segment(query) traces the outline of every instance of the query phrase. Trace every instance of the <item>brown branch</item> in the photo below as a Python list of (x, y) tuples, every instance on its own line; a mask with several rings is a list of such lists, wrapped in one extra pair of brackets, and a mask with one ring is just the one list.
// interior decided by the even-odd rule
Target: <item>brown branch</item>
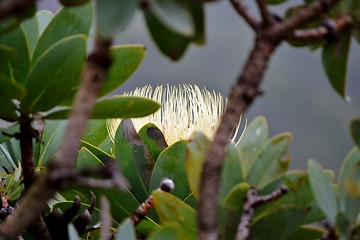
[(268, 34), (274, 39), (279, 39), (284, 38), (288, 34), (295, 29), (299, 28), (308, 22), (321, 14), (329, 10), (332, 6), (336, 4), (340, 0), (317, 0), (305, 7), (300, 10), (293, 16), (281, 23), (275, 25), (268, 30)]
[(268, 9), (266, 1), (262, 0), (256, 0), (257, 4), (259, 8), (260, 13), (262, 17), (263, 23), (263, 25), (267, 27), (268, 26), (272, 25), (273, 19), (273, 18)]
[(20, 201), (13, 214), (8, 217), (5, 222), (0, 225), (0, 239), (16, 239), (19, 234), (29, 227), (32, 222), (41, 215), (42, 210), (46, 205), (48, 200), (54, 195), (61, 185), (61, 178), (56, 181), (51, 181), (53, 172), (59, 169), (71, 169), (76, 161), (76, 155), (80, 145), (80, 139), (86, 126), (86, 122), (90, 115), (93, 107), (93, 104), (99, 92), (106, 75), (107, 69), (110, 64), (110, 55), (109, 48), (112, 41), (96, 39), (94, 49), (87, 61), (86, 67), (82, 83), (76, 97), (75, 102), (62, 143), (54, 160), (49, 167), (47, 173), (39, 177), (38, 181), (35, 182)]
[[(141, 222), (150, 212), (153, 208), (154, 206), (153, 200), (153, 196), (151, 194), (133, 213), (130, 218), (132, 222), (134, 225), (135, 226)], [(159, 188), (157, 189), (167, 192), (171, 192), (174, 188), (174, 184), (172, 180), (166, 178), (162, 180), (162, 181)]]
[[(294, 31), (285, 38), (289, 40), (308, 41), (313, 41), (322, 39), (328, 35), (329, 34), (329, 30), (327, 27), (323, 26), (319, 26), (319, 27), (311, 29), (307, 29), (297, 30)], [(344, 28), (348, 26), (352, 23), (352, 21), (351, 17), (347, 16), (343, 16), (334, 21), (334, 31), (339, 31)]]
[(260, 24), (258, 20), (252, 15), (249, 9), (243, 0), (232, 0), (229, 2), (231, 2), (234, 8), (239, 14), (241, 16), (242, 16), (249, 25), (255, 31), (257, 31), (259, 28)]
[(254, 213), (256, 208), (261, 205), (268, 202), (273, 201), (279, 198), (288, 192), (288, 190), (286, 187), (282, 187), (267, 195), (263, 196), (259, 196), (259, 191), (253, 188), (249, 190), (246, 196), (244, 205), (243, 206), (243, 211), (237, 233), (236, 238), (236, 240), (246, 240), (249, 238), (250, 232), (250, 225), (252, 221)]
[(15, 14), (23, 11), (36, 1), (34, 0), (9, 0), (2, 2), (0, 5), (0, 20)]

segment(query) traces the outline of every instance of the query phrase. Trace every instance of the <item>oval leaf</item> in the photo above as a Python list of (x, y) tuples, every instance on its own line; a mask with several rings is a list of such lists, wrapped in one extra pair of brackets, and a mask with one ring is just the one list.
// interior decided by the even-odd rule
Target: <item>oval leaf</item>
[(154, 124), (150, 123), (148, 123), (140, 129), (138, 133), (139, 135), (147, 146), (154, 161), (156, 161), (159, 155), (164, 149), (168, 147), (167, 142), (166, 144), (165, 138), (163, 134), (159, 128)]
[(122, 221), (124, 222), (119, 226), (119, 229), (115, 237), (116, 240), (124, 240), (122, 239), (130, 240), (134, 240), (138, 239), (136, 237), (135, 230), (133, 224), (129, 218), (125, 219), (127, 220)]

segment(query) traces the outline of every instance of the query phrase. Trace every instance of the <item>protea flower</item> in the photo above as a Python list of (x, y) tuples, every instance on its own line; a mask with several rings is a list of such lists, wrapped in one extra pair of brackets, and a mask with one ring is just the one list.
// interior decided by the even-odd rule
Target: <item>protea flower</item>
[[(179, 140), (184, 139), (188, 139), (193, 131), (201, 131), (211, 139), (220, 121), (226, 102), (220, 94), (213, 91), (211, 92), (205, 89), (201, 89), (197, 86), (186, 85), (172, 86), (167, 85), (166, 87), (158, 86), (154, 89), (150, 86), (145, 86), (141, 88), (136, 88), (135, 90), (124, 94), (149, 98), (161, 103), (161, 108), (156, 112), (146, 117), (132, 119), (135, 129), (138, 131), (146, 124), (151, 122), (157, 126), (164, 134), (166, 142), (170, 145)], [(108, 121), (108, 131), (111, 139), (114, 140), (116, 130), (122, 119), (112, 119)], [(233, 136), (237, 135), (238, 126)]]

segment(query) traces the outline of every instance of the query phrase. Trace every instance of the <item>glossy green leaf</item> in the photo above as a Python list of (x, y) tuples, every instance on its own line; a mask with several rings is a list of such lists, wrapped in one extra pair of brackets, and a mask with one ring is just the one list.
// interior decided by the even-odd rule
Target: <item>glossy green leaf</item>
[(141, 234), (145, 236), (147, 236), (153, 231), (157, 231), (155, 230), (160, 229), (163, 227), (159, 225), (152, 219), (150, 218), (144, 218), (136, 227), (136, 232)]
[(155, 164), (151, 177), (149, 188), (150, 191), (158, 188), (163, 178), (167, 178), (172, 179), (175, 185), (175, 189), (171, 193), (181, 199), (187, 198), (191, 193), (187, 179), (185, 167), (186, 153), (186, 146), (187, 142), (183, 140), (175, 143), (164, 150), (159, 156)]
[(30, 56), (32, 56), (32, 52), (33, 53), (40, 35), (39, 33), (39, 29), (37, 20), (37, 16), (35, 14), (35, 16), (21, 23), (21, 26), (24, 32), (26, 40), (29, 50)]
[(42, 143), (40, 146), (40, 153), (39, 158), (34, 160), (34, 164), (37, 168), (41, 168), (45, 166), (54, 156), (62, 140), (62, 138), (64, 134), (67, 123), (66, 121), (46, 121), (45, 123), (45, 127), (42, 136)]
[(198, 200), (200, 196), (200, 184), (203, 164), (205, 156), (207, 150), (210, 145), (210, 141), (204, 133), (200, 132), (194, 132), (190, 138), (187, 145), (187, 149), (186, 168), (188, 182), (194, 195)]
[(30, 53), (29, 48), (27, 44), (25, 34), (22, 28), (18, 27), (12, 31), (8, 32), (4, 34), (0, 34), (0, 44), (15, 49), (16, 53), (11, 55), (14, 56), (7, 60), (7, 64), (0, 64), (0, 74), (2, 74), (9, 78), (22, 84), (24, 82), (29, 70), (30, 66)]
[(186, 3), (186, 1), (174, 0), (170, 1), (162, 0), (153, 0), (149, 6), (151, 11), (159, 20), (163, 24), (170, 30), (179, 34), (183, 36), (190, 36), (194, 35), (195, 30), (193, 21), (189, 7)]
[[(136, 70), (140, 65), (144, 58), (146, 54), (146, 48), (142, 45), (121, 45), (119, 46), (115, 46), (111, 48), (112, 63), (110, 68), (105, 82), (101, 89), (100, 96), (103, 96), (115, 90), (125, 82)], [(106, 0), (105, 3), (113, 8), (110, 4), (108, 4)], [(135, 0), (129, 0), (132, 2), (136, 2)], [(114, 0), (117, 2), (123, 2), (121, 1)]]
[(154, 201), (154, 206), (162, 224), (169, 222), (175, 222), (179, 223), (182, 231), (179, 233), (181, 234), (180, 239), (196, 239), (197, 229), (197, 213), (195, 210), (178, 198), (169, 193), (159, 190), (154, 190), (152, 194)]
[(343, 97), (346, 95), (345, 90), (347, 74), (346, 75), (347, 69), (347, 64), (350, 46), (350, 35), (351, 37), (350, 30), (346, 29), (339, 33), (339, 39), (336, 41), (330, 41), (326, 43), (323, 49), (322, 55), (322, 59), (323, 67), (328, 78), (333, 88)]
[(54, 16), (52, 20), (47, 26), (45, 30), (41, 36), (36, 47), (34, 51), (33, 58), (34, 63), (53, 45), (59, 41), (70, 36), (75, 35), (82, 34), (87, 35), (90, 30), (92, 19), (92, 8), (91, 4), (87, 4), (82, 6), (69, 8), (63, 8)]
[(42, 10), (38, 12), (37, 11), (36, 18), (37, 16), (38, 28), (39, 36), (41, 36), (52, 19), (54, 15), (52, 12), (46, 10)]
[(178, 233), (179, 232), (181, 231), (179, 224), (172, 222), (167, 224), (163, 227), (158, 229), (152, 233), (151, 233), (147, 239), (148, 240), (158, 240), (162, 239), (171, 240), (178, 240), (180, 237)]
[(96, 3), (96, 8), (97, 20), (98, 32), (101, 37), (106, 38), (111, 38), (117, 33), (123, 30), (127, 26), (131, 19), (133, 15), (138, 4), (139, 4), (137, 0), (124, 0), (120, 1), (116, 0), (98, 0)]
[(311, 159), (308, 163), (308, 167), (309, 177), (310, 186), (317, 202), (320, 207), (330, 223), (330, 224), (334, 225), (336, 221), (336, 217), (338, 210), (337, 197), (334, 189), (328, 177), (324, 172), (322, 168), (316, 161)]
[(141, 138), (144, 142), (148, 148), (152, 157), (153, 160), (156, 161), (159, 155), (164, 149), (168, 147), (167, 142), (166, 144), (165, 138), (163, 134), (159, 128), (154, 124), (150, 123), (148, 123), (140, 129), (138, 133)]
[(101, 119), (97, 120), (90, 120), (87, 122), (87, 126), (83, 136), (82, 140), (95, 146), (99, 146), (100, 144), (104, 142), (108, 135), (106, 124), (106, 120), (104, 119)]
[(240, 157), (233, 143), (229, 143), (228, 147), (222, 171), (220, 185), (219, 193), (220, 195), (220, 201), (225, 198), (225, 197), (232, 188), (236, 185), (244, 180), (243, 174), (242, 163), (240, 159)]
[(262, 115), (253, 120), (246, 128), (241, 139), (237, 145), (237, 149), (239, 150), (240, 154), (245, 175), (247, 175), (251, 167), (257, 158), (260, 150), (266, 142), (268, 137), (268, 126), (266, 120)]
[(258, 188), (261, 189), (273, 180), (278, 176), (286, 172), (291, 159), (290, 155), (283, 159), (283, 157), (287, 151), (289, 144), (292, 140), (292, 135), (289, 133), (282, 133), (284, 134), (277, 135), (267, 141), (267, 142), (259, 153), (258, 157), (250, 169), (247, 178), (249, 184)]
[[(6, 167), (9, 171), (14, 170), (16, 170), (21, 164), (20, 165), (21, 159), (21, 154), (20, 145), (18, 140), (14, 138), (12, 138), (7, 141), (1, 144), (0, 149), (0, 159), (3, 167)], [(4, 170), (0, 168), (2, 172)]]
[(0, 128), (0, 145), (11, 138), (11, 136), (20, 131), (19, 124), (17, 123), (15, 124), (13, 124), (13, 125), (6, 128)]
[(351, 134), (353, 139), (356, 145), (360, 147), (360, 119), (356, 119), (352, 120), (352, 121), (350, 125)]
[(299, 226), (295, 231), (287, 240), (305, 240), (303, 239), (310, 240), (317, 240), (321, 238), (326, 232), (326, 231), (320, 228), (315, 227), (311, 226)]
[(188, 38), (181, 35), (173, 31), (168, 28), (161, 22), (159, 20), (153, 13), (148, 10), (144, 10), (145, 17), (148, 28), (153, 39), (156, 44), (161, 52), (165, 55), (169, 57), (173, 60), (177, 60), (181, 58), (188, 46), (190, 42)]
[(87, 142), (82, 140), (81, 142), (83, 147), (84, 147), (90, 151), (95, 157), (102, 161), (106, 160), (112, 157), (106, 152), (100, 148), (93, 145)]
[[(16, 56), (16, 52), (17, 52), (15, 48), (7, 46), (7, 45), (0, 44), (0, 63), (1, 65), (6, 64), (12, 58)], [(5, 74), (2, 78), (8, 78)], [(0, 74), (4, 74), (2, 73), (0, 73)]]
[(102, 162), (90, 151), (87, 148), (83, 147), (82, 147), (79, 152), (76, 164), (78, 169), (83, 169), (88, 168), (101, 166), (102, 164)]
[(38, 61), (30, 72), (26, 82), (26, 86), (28, 93), (21, 103), (21, 108), (23, 112), (34, 113), (41, 111), (46, 111), (52, 108), (61, 102), (63, 98), (73, 87), (77, 85), (86, 57), (86, 39), (84, 35), (77, 35), (63, 39), (49, 49), (44, 55), (40, 57)]
[(125, 240), (123, 239), (130, 240), (134, 240), (138, 239), (136, 237), (135, 230), (133, 224), (130, 219), (131, 218), (127, 218), (127, 219), (123, 221), (123, 222), (120, 226), (118, 231), (115, 237), (116, 240)]
[(16, 109), (15, 105), (12, 101), (12, 99), (16, 99), (19, 100), (23, 98), (25, 96), (26, 92), (25, 87), (20, 84), (17, 82), (12, 81), (9, 79), (0, 77), (0, 101), (2, 105), (0, 109), (0, 118), (1, 118), (8, 121), (14, 121), (18, 119), (18, 115), (16, 113)]
[[(102, 99), (96, 102), (94, 108), (93, 112), (90, 118), (93, 119), (123, 118), (141, 117), (146, 116), (158, 110), (160, 106), (158, 103), (152, 100), (141, 97), (127, 96), (112, 96), (114, 97)], [(49, 113), (46, 117), (48, 119), (66, 119), (70, 111), (70, 107), (64, 107)]]
[(220, 203), (220, 216), (218, 222), (220, 226), (223, 238), (224, 239), (235, 239), (243, 208), (243, 204), (247, 193), (251, 187), (246, 183), (243, 182), (236, 185), (230, 190), (222, 203)]
[(116, 132), (115, 138), (115, 142), (114, 146), (115, 154), (116, 159), (122, 170), (124, 177), (129, 181), (130, 185), (132, 191), (139, 201), (143, 201), (147, 198), (149, 194), (148, 190), (152, 170), (154, 166), (154, 162), (145, 144), (141, 139), (137, 133), (130, 119), (124, 119), (120, 124)]
[[(307, 214), (307, 210), (294, 206), (288, 205), (284, 205), (276, 208), (271, 209), (267, 212), (260, 216), (254, 219), (250, 229), (250, 240), (275, 240), (288, 239), (296, 230), (306, 216)], [(278, 229), (280, 231), (274, 231), (274, 229)]]
[(186, 1), (189, 6), (191, 15), (192, 15), (194, 26), (195, 33), (192, 37), (192, 41), (197, 44), (201, 45), (205, 44), (205, 20), (204, 5), (202, 0), (194, 0), (190, 1)]

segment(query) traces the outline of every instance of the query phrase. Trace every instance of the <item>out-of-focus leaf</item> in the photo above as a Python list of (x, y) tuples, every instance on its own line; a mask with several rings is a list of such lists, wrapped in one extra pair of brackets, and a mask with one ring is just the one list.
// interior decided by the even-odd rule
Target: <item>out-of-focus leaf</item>
[(71, 7), (81, 5), (86, 3), (90, 1), (88, 0), (60, 0), (61, 4), (65, 6)]
[(10, 136), (16, 133), (19, 132), (19, 124), (17, 123), (9, 127), (5, 128), (0, 128), (0, 144), (1, 144), (10, 139), (12, 137)]
[[(254, 219), (250, 229), (250, 240), (258, 240), (262, 239), (271, 240), (277, 240), (288, 239), (296, 230), (306, 216), (307, 214), (307, 210), (295, 206), (289, 205), (285, 205), (275, 208), (271, 209), (267, 212), (257, 218)], [(274, 229), (280, 229), (280, 231), (274, 231)]]
[(192, 38), (192, 41), (197, 44), (202, 45), (205, 43), (205, 21), (203, 1), (201, 0), (190, 0), (192, 1), (187, 1), (187, 4), (189, 4), (190, 11), (193, 19), (194, 24), (195, 32)]
[(151, 12), (158, 18), (160, 22), (172, 31), (177, 33), (183, 36), (187, 36), (188, 37), (193, 36), (195, 31), (192, 17), (188, 6), (185, 1), (175, 0), (170, 1), (162, 0), (154, 0), (149, 4)]
[(286, 154), (289, 144), (292, 140), (292, 135), (289, 133), (285, 133), (275, 136), (267, 141), (267, 142), (259, 153), (258, 157), (250, 169), (248, 174), (247, 179), (250, 185), (255, 186), (259, 189), (261, 189), (273, 180), (278, 176), (286, 172), (291, 159), (290, 155), (284, 159), (283, 158), (284, 154)]
[(171, 240), (178, 240), (180, 237), (178, 233), (178, 232), (182, 232), (181, 231), (180, 225), (175, 222), (170, 222), (172, 223), (167, 223), (164, 227), (160, 228), (155, 231), (151, 233), (147, 239), (150, 240), (158, 240), (162, 239)]
[(9, 79), (0, 77), (0, 101), (2, 105), (0, 109), (0, 118), (2, 118), (9, 121), (14, 121), (18, 119), (15, 106), (12, 101), (12, 99), (16, 99), (20, 100), (21, 99), (25, 96), (26, 92), (25, 87), (20, 84), (17, 82), (12, 81)]
[(350, 128), (352, 136), (352, 137), (354, 140), (355, 144), (360, 147), (360, 119), (356, 119), (352, 120), (352, 121), (350, 125)]
[(63, 39), (54, 45), (43, 55), (39, 59), (30, 72), (26, 82), (26, 87), (28, 91), (26, 96), (21, 103), (21, 108), (23, 112), (34, 113), (41, 111), (46, 111), (52, 108), (61, 102), (63, 98), (73, 87), (77, 85), (79, 77), (82, 71), (86, 56), (86, 39), (84, 35), (76, 35)]
[(62, 138), (64, 134), (67, 123), (66, 121), (46, 121), (45, 126), (45, 128), (42, 135), (42, 143), (44, 143), (40, 145), (40, 154), (38, 159), (34, 159), (34, 165), (38, 168), (44, 167), (47, 163), (47, 162), (53, 158), (57, 150), (60, 145)]
[(241, 159), (243, 163), (242, 164), (245, 176), (247, 175), (251, 167), (257, 158), (260, 150), (266, 142), (268, 137), (268, 126), (266, 120), (263, 116), (259, 116), (250, 123), (245, 130), (241, 139), (236, 146), (240, 153)]
[(218, 222), (220, 226), (223, 238), (224, 239), (235, 239), (236, 234), (242, 211), (245, 197), (250, 188), (248, 184), (243, 182), (236, 185), (231, 189), (222, 203), (220, 203), (220, 216)]
[(37, 12), (36, 17), (37, 17), (38, 27), (38, 31), (40, 37), (52, 19), (54, 15), (53, 13), (47, 10), (40, 10), (42, 11)]
[(32, 52), (33, 53), (40, 35), (39, 33), (39, 29), (37, 20), (37, 16), (35, 14), (35, 16), (22, 22), (21, 25), (22, 28), (24, 32), (26, 40), (29, 50), (29, 55), (32, 56)]
[(195, 210), (178, 198), (169, 193), (159, 190), (154, 190), (152, 195), (153, 195), (155, 209), (159, 217), (162, 224), (169, 222), (176, 222), (180, 225), (181, 229), (180, 236), (181, 239), (196, 239), (197, 227), (197, 213)]
[(337, 198), (335, 191), (328, 177), (324, 172), (322, 168), (316, 161), (311, 159), (308, 163), (309, 180), (312, 191), (319, 206), (320, 207), (330, 223), (330, 224), (334, 225), (336, 221), (336, 216), (338, 211)]
[(110, 158), (112, 157), (106, 152), (100, 148), (97, 147), (85, 141), (81, 141), (83, 147), (84, 147), (90, 151), (93, 155), (101, 161), (101, 162)]
[(96, 5), (97, 23), (99, 35), (104, 38), (111, 38), (117, 33), (123, 30), (127, 26), (131, 19), (134, 13), (139, 1), (135, 0), (124, 0), (120, 1), (116, 0), (97, 0)]
[(120, 224), (119, 229), (115, 237), (116, 240), (124, 240), (122, 239), (130, 240), (134, 240), (138, 239), (136, 237), (135, 230), (133, 224), (129, 218), (127, 218), (127, 219), (123, 221), (121, 225)]
[(156, 161), (160, 153), (168, 146), (165, 140), (165, 138), (163, 134), (159, 128), (154, 124), (150, 123), (148, 123), (140, 129), (138, 133), (148, 148), (152, 157), (153, 160)]
[(236, 185), (244, 180), (243, 175), (242, 163), (240, 159), (240, 157), (233, 143), (230, 143), (228, 147), (225, 159), (221, 176), (219, 195), (220, 193), (220, 201), (222, 201), (231, 189)]
[(350, 38), (351, 34), (349, 29), (345, 29), (339, 33), (339, 39), (336, 41), (331, 41), (327, 42), (323, 48), (322, 59), (323, 67), (328, 78), (332, 86), (342, 97), (346, 96), (345, 90), (347, 74), (346, 75), (348, 57), (350, 46)]
[(326, 231), (320, 228), (318, 228), (310, 226), (299, 226), (295, 231), (287, 240), (305, 240), (303, 239), (310, 240), (316, 240), (322, 238), (320, 237), (326, 233)]
[(200, 183), (202, 171), (203, 164), (206, 152), (210, 144), (210, 140), (208, 139), (206, 135), (201, 132), (194, 132), (190, 138), (187, 145), (187, 150), (186, 169), (188, 182), (194, 195), (197, 200), (200, 196)]
[(149, 218), (144, 218), (136, 227), (136, 232), (144, 235), (147, 236), (153, 231), (157, 229), (161, 229), (163, 226), (159, 227), (161, 226), (159, 225), (153, 220)]
[(157, 18), (153, 13), (148, 10), (144, 10), (145, 17), (148, 28), (153, 39), (160, 50), (164, 54), (169, 57), (173, 60), (177, 60), (181, 58), (190, 42), (188, 38), (181, 35), (173, 31), (168, 28), (162, 23)]
[(79, 152), (76, 164), (78, 169), (83, 169), (93, 167), (97, 167), (100, 165), (102, 165), (102, 162), (90, 151), (87, 148), (83, 147), (82, 147)]
[[(113, 97), (100, 100), (95, 103), (94, 109), (92, 114), (90, 118), (93, 119), (123, 118), (129, 118), (142, 117), (150, 114), (154, 112), (159, 109), (160, 105), (156, 102), (152, 100), (141, 97), (127, 96), (113, 96)], [(70, 111), (70, 107), (64, 107), (57, 110), (49, 113), (46, 117), (48, 119), (66, 119)]]
[(6, 45), (0, 44), (0, 64), (4, 64), (11, 59), (11, 58), (16, 56), (16, 49), (12, 47), (10, 47)]
[(279, 4), (289, 1), (287, 0), (267, 0), (266, 2), (269, 4), (273, 5), (278, 4)]
[(129, 182), (132, 191), (139, 201), (143, 201), (147, 198), (149, 194), (148, 190), (152, 170), (154, 166), (154, 162), (145, 144), (141, 139), (137, 133), (130, 119), (124, 119), (120, 124), (116, 132), (114, 145), (115, 149), (115, 155), (116, 159), (120, 166), (125, 177)]
[(159, 156), (155, 164), (151, 177), (149, 188), (150, 191), (158, 188), (163, 178), (168, 178), (172, 180), (175, 184), (175, 188), (172, 192), (172, 194), (183, 200), (191, 194), (191, 193), (187, 179), (185, 167), (186, 153), (186, 146), (187, 142), (183, 140), (175, 143), (164, 150)]
[(24, 82), (29, 70), (30, 66), (30, 62), (29, 49), (26, 41), (25, 34), (22, 28), (18, 27), (12, 31), (8, 32), (4, 34), (0, 34), (0, 44), (11, 48), (15, 50), (15, 54), (12, 54), (12, 58), (8, 59), (7, 64), (0, 64), (0, 74), (2, 74), (9, 78), (22, 84)]
[(352, 224), (344, 213), (340, 212), (338, 212), (336, 218), (336, 225), (338, 232), (339, 230), (340, 235), (340, 239), (350, 239), (351, 232), (351, 228)]
[(45, 30), (41, 36), (36, 47), (34, 51), (33, 58), (33, 62), (36, 62), (43, 54), (47, 50), (54, 44), (59, 41), (70, 36), (75, 35), (82, 34), (87, 35), (90, 29), (92, 20), (92, 7), (90, 3), (85, 5), (77, 7), (67, 8), (63, 8), (54, 16), (52, 20), (47, 26)]
[(76, 240), (80, 239), (80, 238), (77, 231), (72, 223), (71, 222), (68, 226), (69, 240)]

